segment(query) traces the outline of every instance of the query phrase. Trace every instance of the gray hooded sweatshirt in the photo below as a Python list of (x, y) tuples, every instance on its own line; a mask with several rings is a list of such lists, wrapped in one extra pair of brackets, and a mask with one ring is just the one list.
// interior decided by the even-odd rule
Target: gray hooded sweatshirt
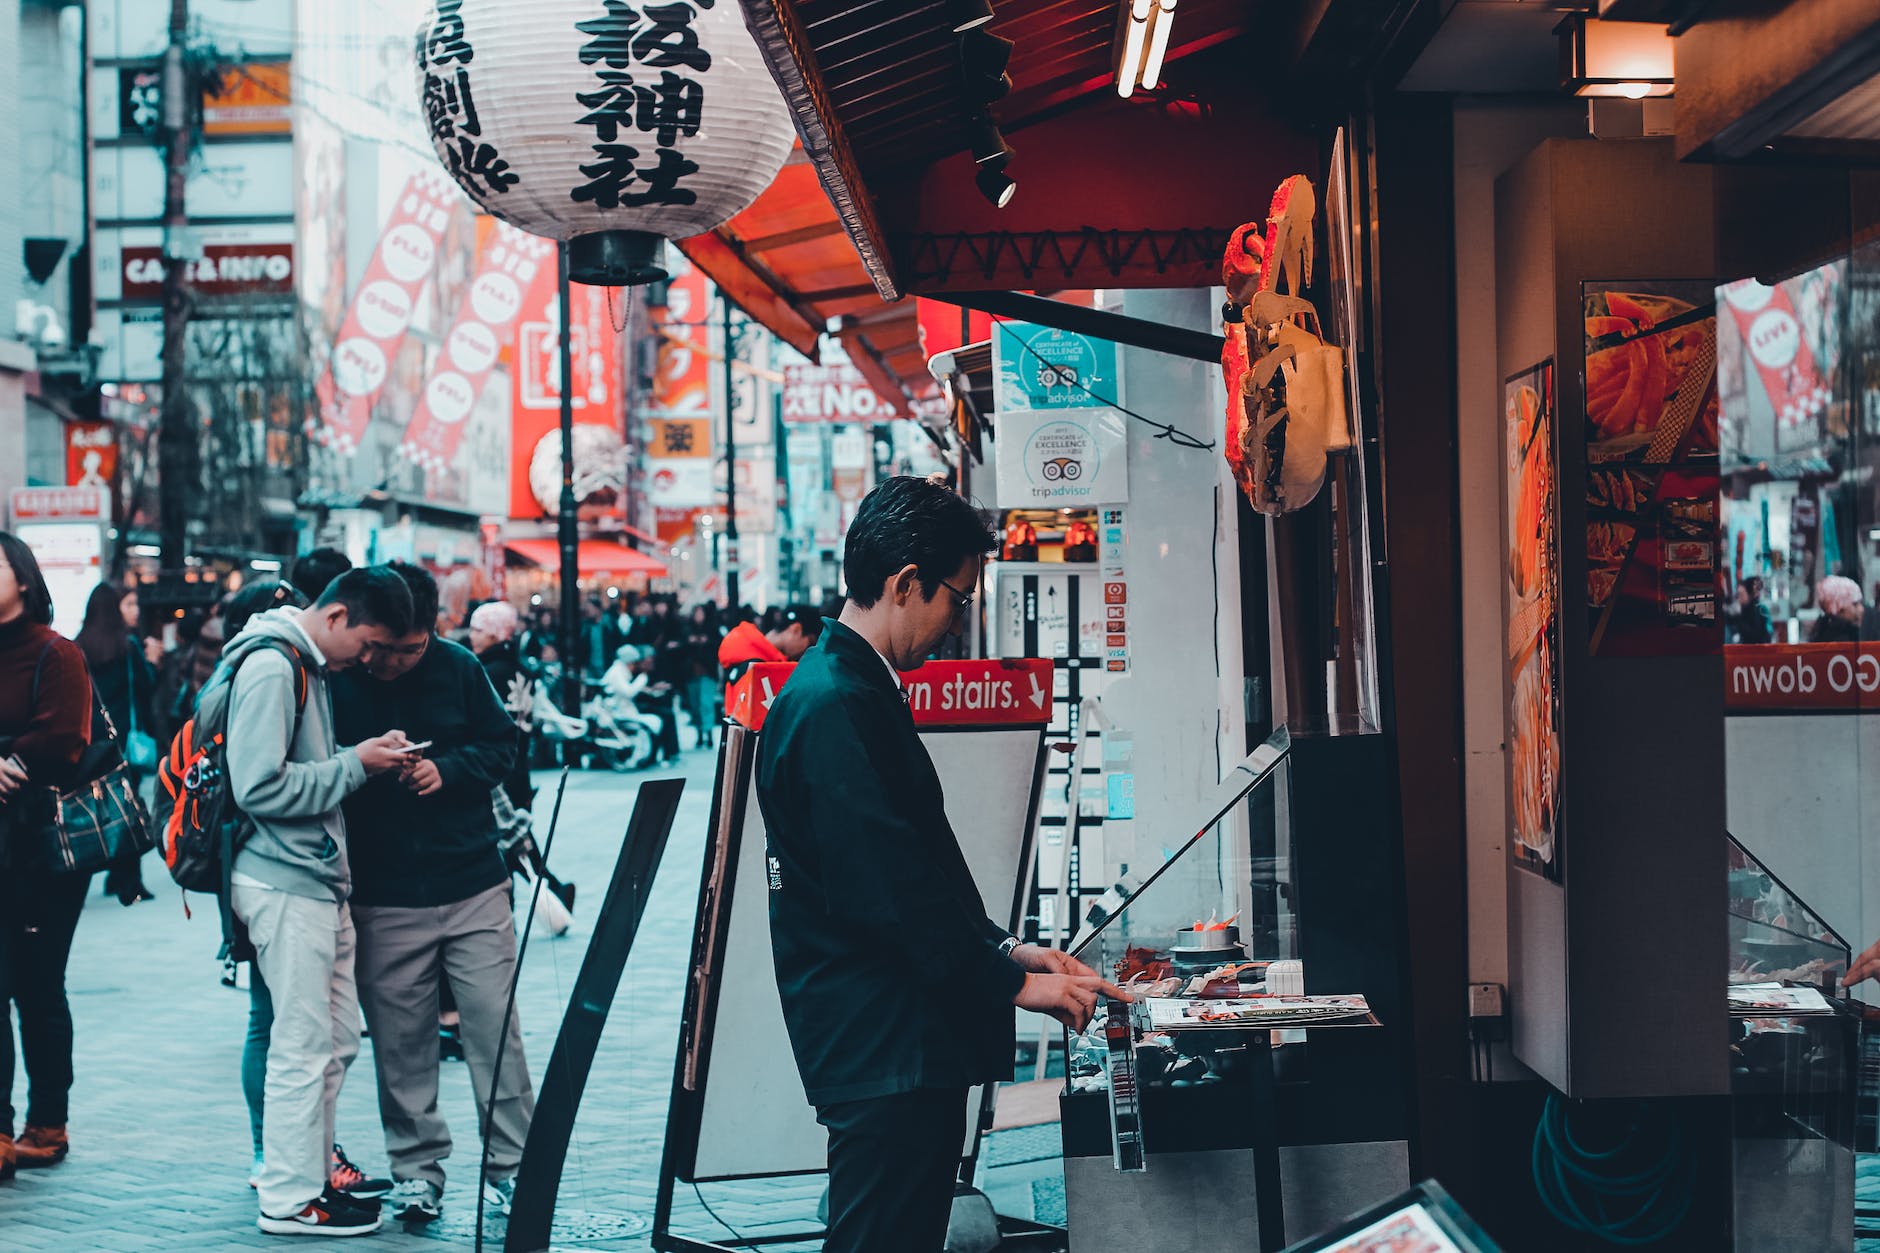
[[(351, 889), (341, 802), (367, 780), (363, 766), (354, 750), (338, 751), (322, 656), (297, 622), (297, 610), (282, 608), (256, 616), (224, 650), (223, 666), (237, 665), (229, 712), (227, 757), (234, 803), (253, 819), (256, 830), (235, 858), (232, 873), (296, 895), (345, 902)], [(256, 647), (268, 635), (288, 641), (310, 662), (305, 703), (296, 723), (296, 684), (293, 663), (276, 649)]]

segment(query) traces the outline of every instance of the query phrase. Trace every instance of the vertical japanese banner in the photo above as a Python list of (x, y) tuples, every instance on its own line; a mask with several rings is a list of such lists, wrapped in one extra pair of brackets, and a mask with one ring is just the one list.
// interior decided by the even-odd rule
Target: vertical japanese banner
[(427, 380), (418, 406), (397, 451), (433, 475), (444, 470), (456, 455), (466, 422), (497, 360), (501, 346), (510, 339), (523, 307), (524, 296), (541, 272), (553, 269), (554, 243), (498, 221), (485, 242), (474, 275)]
[(704, 349), (708, 342), (705, 325), (711, 312), (709, 283), (702, 271), (688, 264), (668, 283), (668, 302), (655, 333), (659, 335), (648, 413), (666, 417), (707, 417), (712, 414), (713, 364)]
[(309, 432), (322, 443), (347, 456), (356, 452), (370, 419), (372, 407), (389, 377), (391, 364), (409, 328), (417, 296), (432, 270), (458, 191), (440, 171), (425, 171), (412, 175), (399, 196), (364, 277), (340, 327), (328, 365), (316, 385), (319, 413)]
[[(513, 368), (510, 515), (518, 519), (552, 516), (557, 512), (561, 484), (559, 418), (560, 396), (557, 307), (554, 266), (543, 265), (526, 295), (516, 337)], [(571, 285), (571, 403), (574, 425), (575, 493), (585, 515), (598, 507), (618, 510), (624, 500), (626, 452), (621, 433), (618, 339), (607, 288)]]

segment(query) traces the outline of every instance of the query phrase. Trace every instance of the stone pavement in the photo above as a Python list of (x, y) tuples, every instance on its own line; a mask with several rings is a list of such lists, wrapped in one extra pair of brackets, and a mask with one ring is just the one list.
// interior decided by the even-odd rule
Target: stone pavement
[[(145, 872), (159, 899), (128, 909), (94, 894), (78, 929), (68, 978), (77, 1042), (69, 1160), (0, 1186), (0, 1249), (10, 1253), (131, 1253), (284, 1247), (256, 1229), (254, 1195), (245, 1185), (251, 1147), (238, 1070), (249, 997), (220, 985), (212, 901), (192, 897), (196, 917), (186, 920), (176, 891), (153, 860)], [(711, 792), (714, 754), (695, 751), (682, 762), (688, 787), (588, 1083), (558, 1199), (556, 1249), (646, 1250)], [(573, 772), (550, 864), (580, 888), (572, 931), (559, 939), (537, 934), (526, 952), (517, 1006), (531, 1070), (539, 1085), (640, 781), (650, 775)], [(711, 1213), (681, 1184), (673, 1224), (679, 1234), (734, 1243), (728, 1224), (742, 1236), (813, 1228), (822, 1179), (809, 1177), (705, 1186)], [(424, 1253), (473, 1243), (477, 1129), (465, 1066), (446, 1062), (440, 1103), (457, 1139), (442, 1219), (412, 1233), (389, 1227), (358, 1247)], [(1030, 1217), (1032, 1196), (1062, 1196), (1051, 1128), (995, 1136), (988, 1188), (1002, 1212)], [(370, 1173), (385, 1173), (368, 1038), (342, 1092), (337, 1131), (350, 1156)], [(546, 831), (556, 774), (539, 773), (538, 829)], [(488, 1223), (484, 1248), (501, 1249), (500, 1223)], [(785, 1057), (778, 1081), (797, 1082)]]

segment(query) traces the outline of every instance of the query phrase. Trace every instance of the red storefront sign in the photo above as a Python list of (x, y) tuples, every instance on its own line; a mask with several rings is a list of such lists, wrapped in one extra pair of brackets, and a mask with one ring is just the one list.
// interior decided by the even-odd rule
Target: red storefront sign
[(27, 487), (13, 489), (10, 498), (10, 511), (14, 524), (29, 521), (92, 521), (105, 522), (109, 520), (108, 492), (96, 487)]
[(1724, 650), (1726, 707), (1733, 711), (1858, 712), (1880, 711), (1880, 642), (1726, 645)]
[(335, 340), (330, 360), (315, 387), (320, 410), (309, 434), (345, 455), (356, 452), (370, 419), (372, 407), (390, 376), (391, 364), (409, 328), (418, 293), (431, 274), (451, 210), (460, 193), (439, 170), (412, 175), (402, 191)]
[(66, 450), (66, 481), (68, 486), (109, 489), (115, 481), (117, 461), (116, 430), (110, 422), (68, 422), (65, 426)]
[[(188, 263), (188, 277), (196, 296), (219, 297), (292, 293), (294, 280), (294, 246), (291, 242), (257, 243), (204, 244), (201, 257)], [(161, 246), (128, 246), (122, 249), (123, 262), (122, 291), (126, 299), (161, 299), (164, 266)]]
[[(512, 375), (511, 516), (519, 519), (552, 516), (559, 493), (559, 350), (554, 267), (544, 266), (527, 292), (516, 337)], [(618, 338), (607, 288), (571, 285), (571, 407), (575, 426), (605, 427), (609, 436), (597, 438), (575, 431), (576, 495), (582, 501), (623, 485), (625, 458), (621, 436)]]
[(709, 416), (712, 412), (712, 362), (706, 351), (706, 323), (710, 316), (710, 289), (705, 273), (689, 265), (671, 278), (668, 287), (668, 303), (658, 321), (663, 323), (655, 357), (656, 364), (646, 412), (669, 416)]
[(782, 417), (787, 422), (869, 422), (884, 421), (897, 416), (892, 406), (883, 402), (866, 381), (860, 370), (849, 363), (825, 365), (791, 365), (785, 367), (782, 397)]
[(541, 272), (552, 269), (554, 243), (498, 221), (487, 236), (474, 275), (425, 384), (418, 407), (397, 450), (430, 473), (441, 473), (456, 456), (466, 422), (497, 360), (501, 346), (511, 339), (527, 293)]
[[(1007, 726), (1044, 725), (1051, 717), (1052, 663), (1047, 659), (1026, 658), (998, 660), (930, 661), (915, 671), (901, 674), (915, 722), (923, 726)], [(726, 700), (727, 715), (753, 730), (760, 730), (772, 701), (794, 671), (794, 663), (757, 663), (731, 687)]]

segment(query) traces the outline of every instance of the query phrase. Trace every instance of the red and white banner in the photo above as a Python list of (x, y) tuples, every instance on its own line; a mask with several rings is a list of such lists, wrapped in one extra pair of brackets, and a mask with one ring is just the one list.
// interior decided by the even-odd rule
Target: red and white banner
[[(924, 726), (1009, 726), (1042, 725), (1050, 720), (1053, 676), (1052, 663), (1046, 658), (954, 661), (930, 661), (917, 670), (901, 674), (915, 723)], [(756, 663), (731, 688), (726, 701), (727, 716), (754, 730), (760, 730), (775, 695), (781, 691), (795, 667), (794, 663)]]
[(361, 284), (339, 330), (328, 366), (315, 386), (320, 410), (309, 432), (322, 443), (346, 455), (356, 452), (370, 420), (372, 407), (388, 379), (392, 363), (409, 328), (419, 292), (431, 274), (452, 208), (461, 194), (440, 170), (426, 170), (412, 176), (399, 196)]
[(1733, 710), (1808, 712), (1880, 712), (1880, 642), (1728, 645), (1724, 648), (1726, 708)]
[[(526, 293), (517, 332), (512, 373), (511, 440), (511, 516), (518, 519), (554, 516), (560, 491), (559, 380), (559, 314), (553, 267), (543, 266), (543, 275)], [(626, 456), (621, 434), (619, 336), (610, 302), (620, 298), (604, 288), (571, 284), (571, 388), (577, 499), (587, 508), (590, 501), (610, 501), (609, 510), (618, 509), (624, 496)]]
[(430, 473), (441, 473), (455, 457), (465, 425), (498, 358), (501, 347), (511, 339), (527, 293), (543, 271), (553, 271), (554, 243), (498, 221), (488, 235), (472, 279), (427, 380), (417, 408), (397, 451)]
[(1770, 287), (1748, 278), (1724, 287), (1725, 304), (1742, 336), (1749, 357), (1755, 365), (1781, 429), (1793, 429), (1824, 410), (1832, 398), (1831, 384), (1820, 372), (1788, 292), (1782, 286)]
[(860, 370), (848, 362), (824, 365), (786, 365), (782, 401), (782, 417), (787, 422), (879, 422), (898, 416), (892, 405), (884, 402), (867, 382)]

